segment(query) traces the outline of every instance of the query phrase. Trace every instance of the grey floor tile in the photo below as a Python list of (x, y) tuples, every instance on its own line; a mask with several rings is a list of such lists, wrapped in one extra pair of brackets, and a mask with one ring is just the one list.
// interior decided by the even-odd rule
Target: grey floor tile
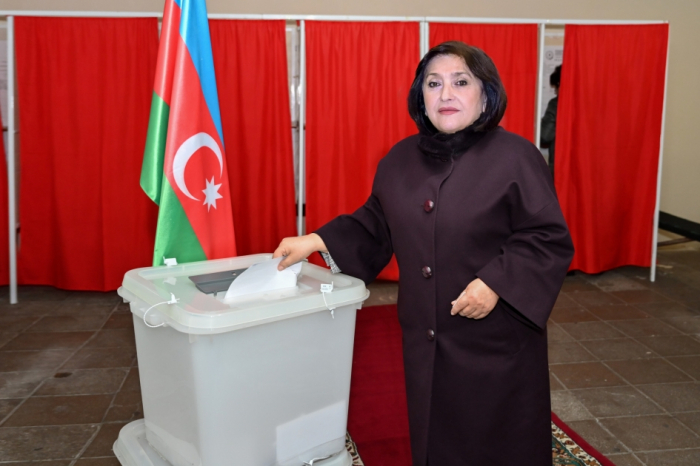
[(30, 333), (43, 332), (72, 332), (95, 331), (99, 330), (106, 321), (106, 317), (97, 315), (80, 315), (76, 316), (45, 316), (30, 327), (26, 331)]
[(22, 400), (20, 399), (0, 399), (0, 421), (10, 414), (14, 408), (20, 404)]
[(585, 307), (605, 305), (621, 304), (625, 302), (610, 293), (608, 293), (601, 291), (578, 291), (569, 294), (570, 297), (579, 304)]
[(29, 427), (15, 428), (0, 427), (0, 461), (34, 461), (58, 459), (70, 459), (75, 457), (87, 443), (97, 430), (98, 425), (68, 425), (64, 426)]
[(560, 364), (551, 365), (550, 369), (562, 383), (565, 387), (570, 389), (625, 385), (625, 382), (602, 364), (598, 362), (588, 362), (586, 363)]
[(627, 454), (610, 454), (606, 455), (614, 464), (616, 466), (643, 466), (643, 463), (636, 459), (633, 454), (625, 453)]
[(678, 413), (674, 414), (677, 419), (699, 435), (700, 435), (700, 411), (695, 411), (697, 412)]
[(678, 367), (696, 380), (700, 380), (700, 356), (681, 356), (677, 357), (668, 357), (667, 360), (672, 364)]
[(0, 372), (37, 371), (50, 371), (57, 368), (72, 354), (73, 350), (35, 350), (33, 351), (6, 351), (0, 352)]
[(5, 422), (1, 427), (47, 426), (52, 425), (93, 424), (101, 423), (114, 395), (84, 395), (82, 396), (61, 396), (39, 397), (33, 396), (27, 399)]
[(696, 334), (700, 333), (700, 315), (696, 316), (688, 316), (672, 317), (661, 319), (665, 322), (676, 328), (685, 334)]
[(638, 455), (647, 465), (654, 466), (696, 466), (700, 464), (700, 449), (695, 449), (691, 450), (667, 451), (658, 452), (640, 453)]
[(700, 438), (670, 416), (666, 415), (653, 415), (651, 416), (644, 416), (609, 418), (601, 419), (600, 423), (610, 431), (613, 435), (634, 452), (654, 450), (663, 450), (677, 448), (700, 448)]
[(116, 347), (135, 348), (135, 341), (134, 330), (130, 328), (117, 328), (115, 329), (104, 329), (99, 331), (95, 337), (86, 346), (87, 348), (108, 347)]
[(105, 394), (116, 393), (127, 376), (128, 371), (124, 369), (113, 368), (111, 369), (85, 369), (68, 372), (64, 371), (57, 373), (54, 377), (47, 379), (35, 393), (36, 396), (49, 395), (74, 395)]
[(700, 342), (692, 338), (685, 335), (676, 335), (672, 336), (639, 337), (637, 340), (648, 347), (661, 356), (683, 356), (700, 355)]
[(18, 333), (14, 332), (0, 332), (0, 350), (6, 344), (18, 336)]
[(636, 304), (635, 307), (648, 314), (660, 319), (683, 317), (696, 317), (700, 315), (698, 312), (694, 311), (685, 304), (674, 302), (668, 302), (666, 303), (656, 303)]
[(601, 453), (605, 455), (612, 453), (621, 453), (629, 451), (618, 440), (604, 429), (594, 420), (582, 420), (580, 421), (570, 421), (566, 424), (588, 442), (593, 447)]
[(81, 458), (108, 457), (114, 456), (112, 448), (115, 441), (118, 437), (121, 429), (127, 423), (104, 423), (101, 427), (99, 432), (82, 455)]
[(670, 302), (671, 299), (663, 295), (652, 290), (628, 290), (624, 291), (619, 291), (611, 292), (612, 295), (619, 299), (629, 304), (648, 303), (657, 303)]
[(548, 342), (559, 342), (574, 341), (573, 337), (572, 337), (562, 330), (561, 326), (557, 324), (550, 320), (547, 325)]
[[(130, 311), (129, 313), (113, 313), (104, 325), (104, 329), (121, 328), (133, 328), (133, 316)], [(367, 302), (363, 303), (363, 307), (367, 306)]]
[(571, 392), (595, 417), (599, 418), (621, 416), (648, 415), (653, 414), (663, 414), (662, 410), (641, 393), (634, 388), (629, 386), (619, 386), (617, 387), (608, 387), (589, 389), (572, 390)]
[(36, 389), (42, 381), (54, 374), (50, 371), (25, 371), (21, 372), (0, 372), (0, 399), (5, 398), (22, 398), (30, 395), (32, 391)]
[(602, 320), (609, 321), (643, 319), (649, 318), (650, 315), (634, 306), (626, 304), (619, 304), (615, 305), (588, 306), (587, 309), (594, 315)]
[(93, 334), (93, 332), (43, 332), (41, 333), (23, 333), (5, 345), (2, 349), (4, 351), (30, 350), (67, 349), (76, 349), (88, 340)]
[(567, 391), (559, 391), (551, 393), (552, 410), (562, 421), (566, 422), (593, 419), (593, 416), (577, 398)]
[(550, 372), (550, 389), (551, 391), (555, 391), (564, 390), (564, 388), (561, 384)]
[(600, 289), (585, 279), (581, 276), (577, 277), (567, 277), (562, 287), (562, 291), (566, 293), (572, 293), (582, 291), (599, 291)]
[(63, 302), (52, 311), (50, 315), (79, 316), (101, 316), (106, 317), (113, 311), (116, 306), (116, 302), (110, 304), (98, 302), (82, 302), (72, 299), (68, 299)]
[(579, 305), (572, 299), (564, 293), (563, 292), (558, 295), (554, 308), (556, 309), (559, 308), (575, 307), (579, 307)]
[(596, 286), (601, 290), (607, 292), (614, 292), (634, 290), (645, 290), (647, 287), (642, 283), (636, 280), (632, 279), (616, 270), (605, 272), (599, 275), (588, 277), (588, 281)]
[(64, 370), (98, 368), (127, 367), (131, 367), (136, 358), (136, 349), (131, 347), (126, 348), (122, 347), (111, 347), (105, 348), (87, 347), (81, 349), (60, 368)]
[(641, 385), (638, 388), (664, 408), (670, 412), (700, 411), (700, 383), (696, 382), (690, 383), (663, 384)]
[(3, 333), (14, 333), (21, 332), (30, 327), (41, 318), (37, 316), (6, 315), (3, 315), (0, 311), (0, 328)]
[(556, 323), (560, 324), (570, 322), (576, 322), (595, 321), (599, 320), (596, 316), (582, 307), (569, 307), (565, 308), (555, 308), (550, 315), (550, 319)]
[(107, 458), (81, 458), (76, 462), (76, 466), (121, 466), (121, 463), (114, 457), (109, 457)]
[(690, 377), (680, 371), (663, 359), (657, 358), (653, 359), (644, 359), (620, 361), (607, 361), (606, 363), (615, 371), (632, 384), (646, 384), (663, 383), (686, 382), (693, 381)]
[(622, 332), (630, 336), (635, 337), (673, 335), (679, 335), (681, 332), (658, 319), (651, 318), (649, 319), (642, 319), (622, 321), (616, 321), (610, 322), (611, 325)]
[(579, 362), (594, 361), (597, 359), (593, 356), (583, 347), (578, 343), (574, 341), (570, 342), (553, 342), (549, 343), (549, 361), (551, 364), (564, 363)]
[(621, 339), (586, 341), (582, 341), (581, 344), (597, 357), (602, 360), (644, 359), (645, 358), (659, 357), (652, 350), (630, 338), (623, 338)]
[(606, 322), (598, 321), (594, 321), (592, 322), (582, 322), (564, 323), (560, 324), (562, 330), (563, 330), (577, 340), (596, 340), (618, 338), (624, 337), (624, 335)]

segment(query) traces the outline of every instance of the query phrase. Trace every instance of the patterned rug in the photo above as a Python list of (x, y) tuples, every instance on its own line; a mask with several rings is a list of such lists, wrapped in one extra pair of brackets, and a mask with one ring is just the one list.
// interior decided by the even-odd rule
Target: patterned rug
[[(614, 464), (595, 450), (590, 445), (577, 435), (553, 414), (553, 419), (551, 424), (552, 434), (552, 446), (553, 466), (614, 466)], [(346, 448), (353, 458), (352, 466), (365, 466), (357, 450), (357, 447), (348, 432), (346, 435)], [(576, 442), (572, 437), (576, 437)]]

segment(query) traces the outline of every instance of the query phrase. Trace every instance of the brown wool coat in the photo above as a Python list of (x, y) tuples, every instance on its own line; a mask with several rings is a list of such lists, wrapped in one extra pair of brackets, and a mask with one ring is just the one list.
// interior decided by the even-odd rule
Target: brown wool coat
[[(402, 334), (413, 466), (551, 465), (550, 405), (547, 354), (546, 324), (573, 255), (571, 239), (557, 200), (549, 171), (539, 151), (527, 140), (498, 127), (448, 155), (425, 151), (425, 139), (416, 134), (397, 143), (378, 166), (371, 196), (354, 214), (337, 217), (317, 231), (342, 272), (372, 282), (395, 252), (400, 270), (398, 308)], [(450, 315), (451, 302), (478, 276), (501, 297), (494, 309), (485, 319), (477, 320)]]

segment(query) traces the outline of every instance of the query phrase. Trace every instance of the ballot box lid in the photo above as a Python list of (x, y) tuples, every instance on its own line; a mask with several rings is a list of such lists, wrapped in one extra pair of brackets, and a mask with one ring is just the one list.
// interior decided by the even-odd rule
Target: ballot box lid
[[(168, 266), (163, 266), (135, 269), (126, 273), (118, 293), (125, 301), (130, 303), (132, 313), (150, 326), (168, 326), (185, 333), (196, 334), (211, 334), (227, 332), (318, 312), (329, 312), (347, 306), (358, 309), (369, 294), (361, 280), (342, 274), (333, 274), (327, 269), (305, 262), (295, 288), (251, 295), (229, 303), (223, 301), (223, 293), (205, 294), (198, 289), (189, 277), (204, 274), (244, 269), (254, 264), (271, 259), (271, 254), (253, 255)], [(321, 293), (321, 284), (332, 284), (334, 288), (329, 292)]]

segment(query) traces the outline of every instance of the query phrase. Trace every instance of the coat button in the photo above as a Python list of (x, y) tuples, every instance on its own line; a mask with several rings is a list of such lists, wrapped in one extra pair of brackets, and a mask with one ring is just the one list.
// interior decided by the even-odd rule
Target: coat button
[(428, 266), (424, 266), (422, 269), (422, 273), (425, 278), (431, 278), (432, 276), (432, 269)]
[(423, 205), (425, 212), (431, 212), (433, 209), (435, 204), (432, 200), (428, 199), (426, 199)]
[(427, 334), (427, 339), (430, 341), (434, 341), (435, 337), (435, 331), (432, 329), (428, 329)]

